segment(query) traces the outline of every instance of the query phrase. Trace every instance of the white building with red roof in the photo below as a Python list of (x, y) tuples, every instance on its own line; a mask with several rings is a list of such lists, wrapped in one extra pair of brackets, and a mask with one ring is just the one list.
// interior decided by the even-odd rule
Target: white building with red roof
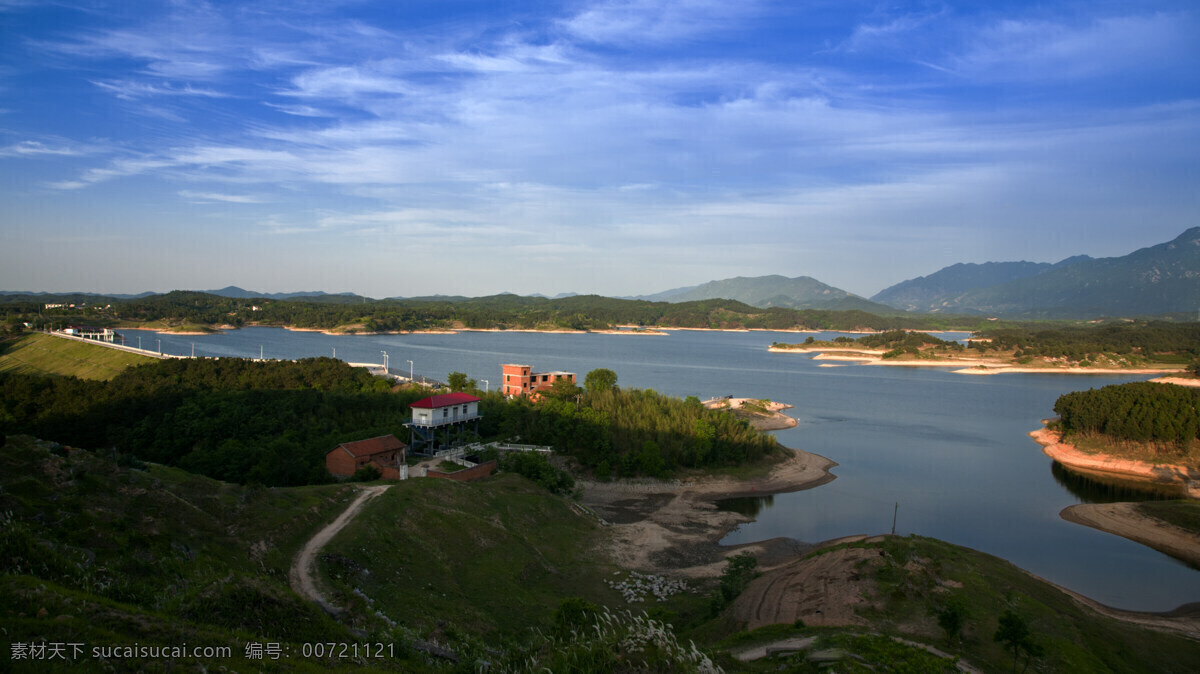
[(478, 408), (480, 398), (466, 393), (456, 392), (431, 396), (410, 404), (412, 415), (410, 422), (404, 424), (412, 431), (411, 446), (414, 452), (426, 454), (436, 453), (438, 449), (461, 443), (469, 424), (473, 424), (471, 430), (478, 433), (478, 421), (481, 417)]

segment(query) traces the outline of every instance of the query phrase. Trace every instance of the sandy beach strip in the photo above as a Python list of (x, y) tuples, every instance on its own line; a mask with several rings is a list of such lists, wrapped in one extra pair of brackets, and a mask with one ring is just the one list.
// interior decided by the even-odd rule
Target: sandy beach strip
[(1200, 469), (1176, 464), (1155, 464), (1141, 461), (1119, 458), (1099, 453), (1093, 454), (1086, 453), (1071, 445), (1063, 443), (1059, 432), (1043, 428), (1029, 433), (1030, 437), (1043, 446), (1043, 453), (1063, 465), (1079, 471), (1113, 475), (1163, 484), (1179, 484), (1187, 488), (1190, 498), (1200, 498)]
[(1090, 527), (1126, 538), (1160, 551), (1200, 569), (1200, 535), (1188, 531), (1140, 512), (1136, 503), (1105, 503), (1101, 504), (1079, 504), (1067, 507), (1059, 513), (1064, 520)]
[[(1059, 368), (1055, 367), (1038, 368), (1022, 367), (1001, 363), (987, 365), (988, 369), (979, 368), (962, 370), (957, 372), (964, 374), (986, 375), (1008, 373), (1037, 374), (1103, 375), (1136, 375), (1174, 373), (1181, 370), (1172, 370), (1147, 368), (1104, 368), (1070, 367)], [(997, 368), (993, 370), (989, 368)]]
[(1200, 378), (1176, 377), (1159, 377), (1148, 381), (1156, 383), (1172, 384), (1190, 387), (1200, 387)]

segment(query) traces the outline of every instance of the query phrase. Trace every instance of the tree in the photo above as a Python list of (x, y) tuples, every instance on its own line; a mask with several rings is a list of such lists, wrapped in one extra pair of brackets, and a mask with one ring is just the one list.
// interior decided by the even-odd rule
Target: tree
[(967, 614), (966, 610), (960, 600), (952, 599), (936, 612), (938, 624), (946, 632), (947, 643), (952, 644), (959, 639)]
[(1021, 672), (1025, 671), (1033, 658), (1041, 656), (1044, 651), (1041, 645), (1034, 642), (1028, 623), (1020, 616), (1014, 613), (1011, 609), (1007, 609), (1000, 618), (998, 628), (994, 636), (994, 641), (1003, 643), (1005, 648), (1013, 653), (1013, 671), (1016, 671), (1018, 656), (1024, 653), (1025, 659)]
[(744, 589), (759, 575), (757, 568), (758, 562), (751, 552), (745, 551), (726, 559), (727, 564), (719, 579), (719, 585), (710, 599), (710, 612), (715, 616), (741, 594)]
[(587, 391), (592, 392), (596, 392), (614, 389), (617, 385), (617, 374), (612, 370), (605, 368), (601, 368), (590, 371), (585, 377), (584, 385)]
[(549, 397), (561, 400), (570, 400), (580, 394), (581, 390), (574, 382), (566, 378), (555, 380), (549, 389), (544, 394)]
[(448, 374), (447, 383), (452, 392), (460, 392), (477, 389), (477, 382), (472, 379), (468, 379), (467, 374), (455, 371)]

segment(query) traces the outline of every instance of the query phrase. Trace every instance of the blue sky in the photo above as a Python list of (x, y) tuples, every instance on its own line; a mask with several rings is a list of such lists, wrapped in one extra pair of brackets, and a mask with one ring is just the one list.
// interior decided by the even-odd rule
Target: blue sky
[(71, 2), (0, 0), (0, 289), (123, 293), (240, 286), (267, 292), (321, 290), (381, 297), (435, 294), (556, 293), (642, 294), (734, 276), (803, 275), (864, 295), (957, 262), (1120, 255), (1167, 240), (1200, 223), (1200, 11), (1193, 2), (906, 2), (702, 0), (526, 1)]

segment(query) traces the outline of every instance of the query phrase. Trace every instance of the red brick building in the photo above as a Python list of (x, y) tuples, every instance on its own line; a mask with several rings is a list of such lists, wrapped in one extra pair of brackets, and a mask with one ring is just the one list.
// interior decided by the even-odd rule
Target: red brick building
[(358, 441), (343, 443), (327, 453), (326, 460), (327, 471), (336, 476), (348, 477), (369, 463), (374, 464), (383, 479), (401, 479), (402, 471), (406, 458), (406, 445), (392, 434)]
[(577, 376), (573, 373), (560, 371), (536, 373), (531, 371), (531, 366), (515, 364), (502, 364), (502, 386), (501, 391), (504, 395), (512, 397), (524, 395), (535, 395), (541, 391), (550, 389), (557, 380), (566, 379), (574, 384)]

